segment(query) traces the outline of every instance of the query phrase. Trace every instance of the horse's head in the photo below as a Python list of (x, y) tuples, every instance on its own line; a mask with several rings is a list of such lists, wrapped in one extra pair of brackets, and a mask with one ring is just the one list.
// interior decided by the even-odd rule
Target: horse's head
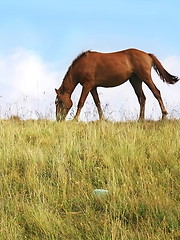
[(65, 94), (60, 93), (60, 91), (56, 89), (55, 90), (57, 95), (56, 98), (55, 102), (56, 108), (56, 119), (57, 121), (61, 121), (65, 120), (66, 117), (69, 111), (72, 106), (72, 101), (68, 95), (69, 94), (63, 93)]

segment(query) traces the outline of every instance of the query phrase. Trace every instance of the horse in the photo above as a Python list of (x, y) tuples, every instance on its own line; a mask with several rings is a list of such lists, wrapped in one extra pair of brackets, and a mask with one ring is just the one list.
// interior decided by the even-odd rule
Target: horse
[(75, 88), (80, 83), (82, 86), (82, 90), (74, 119), (78, 120), (82, 108), (89, 93), (91, 94), (97, 108), (100, 120), (104, 119), (104, 117), (100, 101), (97, 90), (97, 87), (106, 87), (106, 88), (119, 86), (129, 80), (137, 96), (140, 106), (139, 120), (144, 120), (145, 106), (146, 99), (142, 87), (143, 82), (147, 85), (152, 92), (154, 96), (158, 101), (162, 112), (162, 119), (164, 119), (168, 113), (162, 100), (160, 92), (155, 85), (151, 77), (151, 68), (153, 67), (159, 76), (161, 80), (169, 84), (173, 84), (179, 81), (178, 77), (172, 75), (166, 71), (159, 60), (153, 54), (144, 52), (137, 49), (128, 49), (121, 51), (108, 53), (104, 53), (92, 51), (87, 51), (82, 53), (74, 59), (67, 72), (59, 89), (55, 89), (56, 95), (55, 106), (56, 104), (56, 121), (64, 121), (68, 113), (73, 104), (71, 99), (71, 95)]

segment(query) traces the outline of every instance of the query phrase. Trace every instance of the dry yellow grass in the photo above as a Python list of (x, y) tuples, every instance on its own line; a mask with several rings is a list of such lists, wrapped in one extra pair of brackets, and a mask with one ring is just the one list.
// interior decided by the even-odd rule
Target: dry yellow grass
[[(0, 239), (5, 240), (36, 240), (45, 239), (54, 240), (58, 239), (69, 240), (83, 239), (88, 240), (120, 240), (142, 240), (147, 239), (152, 240), (179, 239), (179, 187), (180, 131), (180, 122), (177, 120), (153, 122), (129, 122), (125, 123), (101, 122), (80, 123), (68, 122), (59, 123), (48, 121), (23, 121), (11, 119), (0, 121), (0, 174), (1, 178), (0, 185)], [(100, 197), (94, 196), (93, 192), (95, 188), (106, 189), (110, 192), (105, 196)]]

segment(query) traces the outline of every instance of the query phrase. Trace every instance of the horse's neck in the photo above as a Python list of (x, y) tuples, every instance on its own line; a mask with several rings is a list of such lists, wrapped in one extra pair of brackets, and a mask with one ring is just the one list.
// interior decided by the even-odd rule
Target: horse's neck
[(72, 79), (73, 78), (65, 77), (65, 79), (64, 79), (62, 84), (59, 90), (61, 91), (61, 93), (65, 94), (65, 93), (69, 95), (70, 97), (72, 93), (77, 85), (77, 83), (74, 83)]

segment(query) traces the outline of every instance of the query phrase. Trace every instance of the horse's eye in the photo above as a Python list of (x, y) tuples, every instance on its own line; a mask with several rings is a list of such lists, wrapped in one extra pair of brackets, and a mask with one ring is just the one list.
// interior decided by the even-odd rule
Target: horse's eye
[(55, 105), (59, 104), (58, 103), (58, 98), (56, 98), (55, 101)]

